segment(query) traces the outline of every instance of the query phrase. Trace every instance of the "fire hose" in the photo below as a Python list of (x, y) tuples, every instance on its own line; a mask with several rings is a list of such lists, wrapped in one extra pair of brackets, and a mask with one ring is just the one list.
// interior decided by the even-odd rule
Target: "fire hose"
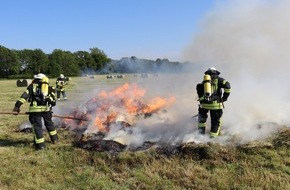
[[(78, 118), (70, 116), (60, 115), (52, 114), (52, 117), (54, 117), (66, 119), (79, 120), (84, 121), (88, 121), (87, 119), (83, 118)], [(28, 112), (23, 113), (9, 112), (0, 112), (0, 114), (7, 115), (26, 115), (30, 113)]]

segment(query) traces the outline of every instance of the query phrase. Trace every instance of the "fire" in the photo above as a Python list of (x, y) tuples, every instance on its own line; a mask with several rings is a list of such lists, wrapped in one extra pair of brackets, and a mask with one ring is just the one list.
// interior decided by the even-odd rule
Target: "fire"
[(159, 97), (156, 97), (158, 98), (154, 98), (149, 104), (148, 103), (146, 108), (143, 109), (144, 113), (150, 113), (155, 112), (161, 110), (159, 109), (170, 105), (174, 102), (175, 102), (175, 98), (173, 97), (172, 97), (168, 99), (163, 98)]
[(137, 86), (134, 82), (133, 84), (126, 83), (112, 91), (103, 91), (98, 94), (92, 98), (83, 105), (83, 109), (75, 109), (70, 115), (76, 116), (79, 118), (84, 118), (89, 121), (84, 121), (78, 122), (71, 120), (63, 120), (64, 124), (73, 127), (86, 127), (93, 131), (105, 132), (109, 131), (110, 127), (112, 123), (116, 122), (120, 115), (125, 116), (125, 121), (120, 121), (132, 125), (132, 121), (128, 121), (133, 119), (137, 116), (156, 113), (160, 110), (167, 108), (175, 102), (175, 97), (166, 98), (158, 97), (153, 99), (147, 103), (142, 99), (146, 92), (146, 90)]

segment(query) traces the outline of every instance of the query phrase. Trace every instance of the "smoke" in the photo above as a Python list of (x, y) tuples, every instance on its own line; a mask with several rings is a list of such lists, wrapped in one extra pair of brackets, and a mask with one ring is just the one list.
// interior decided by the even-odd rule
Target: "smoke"
[[(139, 142), (154, 140), (160, 142), (167, 142), (171, 144), (185, 142), (205, 143), (212, 141), (225, 144), (234, 142), (238, 144), (266, 138), (277, 131), (280, 127), (290, 123), (288, 115), (290, 107), (289, 103), (290, 91), (287, 87), (287, 77), (290, 67), (288, 63), (289, 58), (290, 40), (287, 35), (290, 31), (290, 13), (288, 9), (290, 2), (285, 0), (276, 1), (256, 0), (245, 0), (241, 1), (220, 1), (200, 22), (200, 28), (184, 51), (184, 58), (193, 64), (187, 69), (188, 73), (177, 73), (162, 80), (155, 81), (147, 86), (148, 90), (158, 88), (157, 93), (173, 93), (177, 100), (176, 104), (164, 115), (165, 119), (161, 119), (156, 116), (137, 123), (136, 130), (132, 132), (139, 140), (126, 139), (128, 143)], [(213, 140), (209, 139), (208, 135), (202, 136), (198, 134), (196, 118), (192, 120), (191, 116), (197, 113), (197, 104), (195, 87), (197, 83), (201, 82), (204, 72), (208, 67), (215, 67), (221, 72), (221, 76), (230, 82), (232, 87), (232, 92), (228, 100), (225, 104), (224, 114), (222, 120), (222, 136)], [(210, 129), (210, 117), (207, 122), (207, 134)]]
[[(221, 76), (229, 81), (232, 87), (232, 93), (225, 105), (223, 120), (223, 127), (222, 131), (229, 135), (238, 135), (242, 142), (264, 138), (275, 132), (278, 125), (289, 125), (289, 106), (290, 91), (287, 84), (288, 75), (290, 67), (289, 60), (290, 39), (288, 35), (290, 31), (290, 13), (288, 9), (290, 2), (286, 0), (271, 1), (261, 0), (242, 0), (238, 1), (217, 1), (221, 3), (212, 9), (200, 23), (200, 29), (198, 33), (194, 34), (192, 42), (185, 48), (184, 55), (185, 59), (189, 60), (203, 69), (209, 67), (214, 66), (221, 72)], [(205, 70), (198, 70), (193, 73), (203, 72)]]
[[(177, 102), (164, 112), (154, 114), (150, 117), (141, 119), (135, 122), (132, 128), (123, 130), (117, 124), (112, 127), (105, 139), (117, 141), (129, 145), (142, 145), (145, 141), (173, 144), (187, 142), (206, 143), (211, 141), (224, 144), (231, 143), (244, 143), (265, 138), (276, 132), (279, 127), (290, 124), (289, 114), (290, 108), (289, 102), (290, 94), (287, 80), (290, 67), (289, 60), (290, 39), (288, 35), (290, 31), (290, 13), (288, 9), (290, 1), (284, 0), (271, 1), (263, 0), (233, 0), (229, 1), (220, 1), (200, 22), (200, 28), (184, 51), (184, 59), (192, 63), (187, 69), (187, 72), (179, 73), (173, 70), (167, 74), (160, 74), (156, 77), (141, 78), (139, 77), (131, 79), (126, 78), (119, 80), (133, 81), (146, 89), (146, 98), (159, 96), (169, 97), (174, 96)], [(222, 136), (211, 140), (208, 135), (210, 128), (210, 117), (208, 121), (206, 135), (199, 135), (197, 129), (197, 118), (192, 118), (197, 112), (198, 107), (197, 96), (195, 88), (197, 83), (201, 82), (205, 71), (208, 67), (214, 67), (221, 72), (221, 76), (231, 83), (232, 88), (230, 97), (225, 103), (224, 114), (222, 118)], [(102, 87), (99, 82), (97, 88), (101, 90), (109, 87)]]

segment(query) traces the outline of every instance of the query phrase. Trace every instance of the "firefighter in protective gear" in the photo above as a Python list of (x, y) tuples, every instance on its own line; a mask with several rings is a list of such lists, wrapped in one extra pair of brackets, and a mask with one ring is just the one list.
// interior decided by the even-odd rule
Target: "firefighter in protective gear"
[(219, 76), (220, 72), (215, 69), (216, 68), (210, 67), (204, 74), (204, 79), (201, 83), (197, 84), (196, 88), (199, 100), (198, 117), (198, 129), (200, 134), (205, 134), (206, 127), (206, 123), (208, 116), (208, 112), (210, 112), (211, 122), (210, 137), (212, 138), (216, 137), (220, 134), (221, 126), (221, 118), (223, 114), (224, 102), (227, 101), (231, 91), (231, 87), (229, 82)]
[(66, 79), (63, 74), (59, 74), (61, 75), (57, 78), (56, 83), (57, 99), (58, 100), (60, 100), (61, 95), (62, 95), (64, 100), (67, 100), (66, 92), (66, 88), (65, 88), (68, 83), (67, 77)]
[(20, 112), (20, 108), (22, 104), (26, 102), (30, 102), (29, 111), (29, 120), (32, 126), (33, 131), (34, 135), (34, 143), (36, 150), (45, 149), (45, 141), (42, 128), (42, 118), (43, 118), (45, 126), (47, 130), (50, 137), (51, 142), (55, 144), (58, 140), (58, 137), (56, 129), (52, 120), (52, 107), (56, 105), (55, 96), (55, 88), (49, 85), (49, 80), (44, 74), (40, 73), (34, 76), (34, 80), (32, 82), (23, 93), (18, 101), (16, 101), (13, 111), (16, 115)]

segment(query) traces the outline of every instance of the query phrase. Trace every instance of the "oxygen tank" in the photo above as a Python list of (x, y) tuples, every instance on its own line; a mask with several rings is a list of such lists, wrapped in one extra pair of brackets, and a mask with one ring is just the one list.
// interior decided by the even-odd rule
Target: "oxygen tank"
[(48, 76), (47, 78), (46, 76), (42, 78), (41, 83), (41, 91), (44, 97), (46, 97), (48, 95), (49, 87), (49, 81)]
[(211, 86), (211, 76), (207, 74), (205, 74), (204, 77), (203, 81), (204, 87), (204, 95), (206, 100), (208, 100), (212, 93)]

